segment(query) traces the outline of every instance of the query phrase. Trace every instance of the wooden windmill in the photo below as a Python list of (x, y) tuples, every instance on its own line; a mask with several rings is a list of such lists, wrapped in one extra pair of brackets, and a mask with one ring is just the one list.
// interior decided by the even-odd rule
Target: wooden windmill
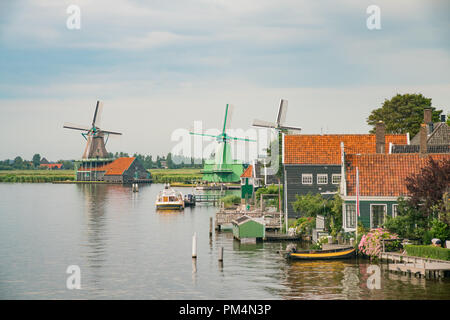
[(233, 137), (228, 135), (226, 132), (229, 128), (231, 123), (231, 106), (227, 104), (226, 106), (222, 132), (218, 135), (212, 135), (200, 133), (190, 132), (190, 134), (210, 137), (214, 137), (218, 143), (214, 159), (206, 160), (203, 171), (203, 181), (224, 183), (227, 182), (240, 182), (240, 176), (243, 172), (244, 167), (242, 161), (232, 159), (230, 147), (229, 143), (232, 141), (244, 141), (257, 142), (251, 139)]
[(274, 123), (255, 119), (253, 122), (253, 126), (257, 127), (261, 127), (265, 128), (274, 129), (279, 132), (296, 133), (301, 131), (303, 129), (299, 128), (301, 127), (287, 126), (284, 124), (286, 117), (288, 102), (287, 100), (281, 99), (280, 104), (275, 122)]
[[(106, 144), (110, 135), (121, 135), (122, 133), (110, 131), (102, 130), (98, 127), (103, 107), (103, 102), (97, 101), (92, 123), (90, 127), (86, 126), (82, 126), (69, 123), (65, 123), (63, 127), (69, 129), (84, 131), (82, 135), (86, 140), (86, 146), (83, 154), (82, 159), (104, 159), (108, 158), (108, 154), (105, 147)], [(106, 142), (105, 141), (105, 136), (107, 137)]]

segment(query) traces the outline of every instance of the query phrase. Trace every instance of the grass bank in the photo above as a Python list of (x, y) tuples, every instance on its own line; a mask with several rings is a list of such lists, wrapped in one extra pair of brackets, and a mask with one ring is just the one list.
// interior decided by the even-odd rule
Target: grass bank
[(202, 180), (202, 174), (199, 169), (152, 169), (148, 171), (150, 171), (153, 179), (153, 183), (170, 183), (177, 182), (181, 183), (190, 184), (194, 180)]
[[(49, 182), (71, 180), (75, 180), (75, 174), (74, 170), (0, 170), (0, 182), (36, 183), (39, 182)], [(190, 184), (192, 180), (201, 180), (202, 176), (200, 169), (150, 169), (154, 183), (171, 183), (176, 182)]]
[(74, 174), (74, 170), (0, 170), (0, 182), (7, 182), (30, 183), (37, 183), (59, 181), (74, 180), (75, 176)]

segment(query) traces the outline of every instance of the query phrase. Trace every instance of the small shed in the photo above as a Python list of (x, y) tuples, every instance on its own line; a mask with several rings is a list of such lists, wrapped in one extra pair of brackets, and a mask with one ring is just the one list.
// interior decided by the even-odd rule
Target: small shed
[(265, 224), (263, 219), (253, 218), (245, 215), (232, 221), (233, 229), (233, 234), (234, 238), (242, 241), (244, 239), (261, 239), (265, 238)]

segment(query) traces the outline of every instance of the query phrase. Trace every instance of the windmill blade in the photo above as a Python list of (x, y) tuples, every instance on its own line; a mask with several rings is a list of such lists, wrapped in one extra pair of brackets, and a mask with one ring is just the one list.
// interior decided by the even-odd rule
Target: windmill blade
[(75, 124), (69, 123), (65, 122), (67, 123), (64, 123), (63, 128), (71, 129), (75, 130), (88, 131), (91, 129), (89, 127)]
[(230, 104), (227, 104), (226, 107), (225, 112), (225, 116), (224, 121), (222, 134), (224, 134), (228, 128), (229, 129), (231, 127), (232, 117), (234, 106)]
[(271, 122), (255, 119), (254, 120), (252, 126), (256, 127), (271, 128), (276, 128), (276, 124)]
[(189, 132), (189, 134), (193, 135), (197, 135), (210, 137), (219, 138), (219, 136), (215, 135), (205, 134), (201, 133)]
[(286, 118), (286, 114), (288, 105), (288, 101), (287, 100), (281, 99), (280, 104), (278, 111), (276, 122), (278, 126), (282, 125), (284, 122)]
[(122, 133), (110, 131), (100, 130), (99, 132), (112, 135), (122, 135)]
[(103, 104), (101, 101), (97, 101), (96, 108), (94, 114), (92, 125), (93, 126), (99, 126), (101, 121), (101, 116), (103, 108)]
[(252, 139), (245, 138), (241, 138), (226, 136), (226, 138), (224, 139), (229, 140), (237, 140), (241, 141), (256, 142), (256, 140)]
[(87, 159), (89, 155), (92, 142), (92, 136), (90, 135), (88, 135), (87, 140), (86, 146), (82, 157), (83, 159)]
[(291, 131), (301, 131), (302, 129), (301, 127), (285, 126), (281, 126), (278, 128), (283, 129), (285, 129)]

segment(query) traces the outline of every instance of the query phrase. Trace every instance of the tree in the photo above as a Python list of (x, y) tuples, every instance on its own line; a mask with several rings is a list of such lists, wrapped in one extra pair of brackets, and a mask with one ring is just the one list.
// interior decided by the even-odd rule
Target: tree
[(398, 94), (389, 100), (385, 100), (381, 108), (376, 109), (372, 111), (367, 120), (368, 124), (374, 127), (371, 131), (371, 133), (375, 133), (375, 125), (380, 121), (384, 121), (386, 128), (386, 133), (397, 134), (405, 133), (409, 132), (412, 137), (419, 132), (421, 123), (423, 123), (423, 119), (424, 109), (429, 108), (433, 110), (432, 115), (432, 119), (434, 122), (438, 122), (442, 110), (438, 110), (431, 106), (431, 98), (427, 98), (420, 94)]
[(40, 154), (35, 154), (32, 159), (32, 162), (35, 168), (39, 167), (40, 165), (41, 158)]
[(445, 210), (443, 201), (444, 193), (448, 191), (450, 184), (450, 159), (444, 159), (439, 161), (429, 157), (427, 165), (418, 173), (406, 178), (406, 186), (411, 196), (408, 202), (413, 207), (418, 209), (426, 218), (437, 212)]
[(19, 156), (17, 156), (14, 160), (13, 164), (13, 168), (18, 169), (22, 169), (24, 164), (23, 161), (23, 159)]

